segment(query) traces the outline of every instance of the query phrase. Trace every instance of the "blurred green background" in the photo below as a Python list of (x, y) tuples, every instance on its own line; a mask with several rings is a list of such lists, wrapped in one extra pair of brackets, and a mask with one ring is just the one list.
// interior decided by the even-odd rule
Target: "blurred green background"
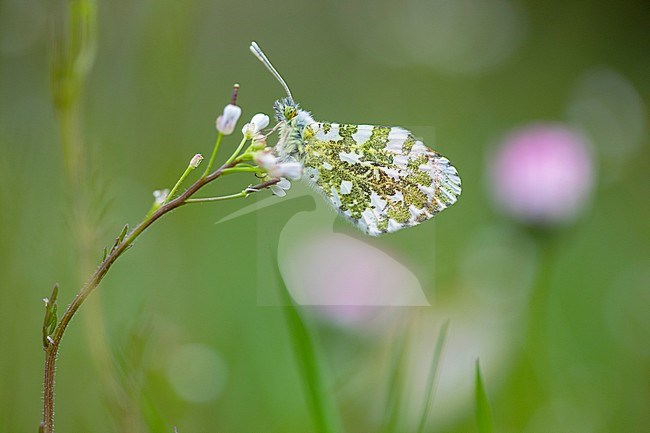
[[(642, 432), (650, 427), (650, 266), (648, 98), (650, 94), (650, 9), (645, 1), (517, 1), (513, 0), (401, 1), (111, 1), (97, 4), (96, 46), (90, 55), (76, 120), (67, 125), (84, 148), (75, 172), (66, 182), (71, 157), (63, 157), (60, 121), (52, 101), (57, 33), (68, 14), (66, 1), (2, 0), (0, 8), (0, 432), (34, 432), (40, 420), (43, 353), (41, 347), (42, 300), (59, 281), (61, 309), (66, 306), (124, 224), (135, 225), (149, 209), (153, 190), (171, 186), (195, 152), (209, 154), (215, 136), (214, 121), (229, 99), (232, 83), (240, 83), (241, 125), (259, 111), (269, 114), (282, 89), (247, 50), (252, 39), (261, 45), (287, 81), (296, 99), (319, 120), (406, 126), (450, 159), (462, 174), (463, 192), (458, 203), (430, 223), (378, 239), (367, 239), (340, 221), (330, 228), (334, 215), (296, 185), (287, 200), (221, 224), (213, 223), (254, 200), (183, 208), (155, 224), (117, 264), (65, 333), (57, 372), (57, 429), (63, 432), (153, 431), (290, 432), (314, 431), (281, 304), (272, 295), (279, 286), (275, 264), (292, 258), (284, 224), (299, 212), (311, 212), (293, 223), (305, 237), (325, 227), (340, 242), (330, 245), (326, 234), (299, 247), (337, 256), (349, 248), (380, 263), (394, 257), (395, 274), (416, 279), (432, 306), (369, 308), (343, 312), (305, 308), (330, 391), (347, 432), (380, 431), (392, 356), (399, 346), (409, 355), (402, 381), (401, 431), (415, 431), (412, 413), (418, 411), (440, 323), (451, 320), (427, 432), (474, 432), (473, 384), (475, 359), (479, 357), (498, 432)], [(492, 198), (491, 160), (511, 130), (546, 121), (581, 131), (593, 155), (593, 181), (585, 204), (568, 224), (533, 227), (507, 215)], [(255, 179), (235, 176), (209, 188), (214, 194), (235, 192)], [(235, 134), (223, 142), (223, 149), (234, 149), (239, 139)], [(318, 273), (303, 275), (307, 280), (327, 277)], [(352, 291), (368, 281), (349, 283)]]

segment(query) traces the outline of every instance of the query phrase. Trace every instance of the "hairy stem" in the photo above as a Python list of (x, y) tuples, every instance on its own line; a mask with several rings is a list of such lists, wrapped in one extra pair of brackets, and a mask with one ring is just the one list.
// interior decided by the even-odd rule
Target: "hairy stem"
[[(46, 347), (44, 374), (44, 403), (42, 429), (44, 433), (54, 433), (54, 383), (56, 360), (59, 347), (64, 334), (70, 322), (83, 303), (90, 294), (99, 284), (115, 262), (149, 226), (166, 214), (186, 204), (189, 198), (207, 184), (220, 177), (226, 169), (232, 167), (233, 163), (226, 163), (208, 176), (200, 178), (181, 195), (162, 206), (136, 226), (104, 259), (88, 281), (81, 288), (65, 311), (51, 336), (50, 344)], [(280, 179), (273, 179), (250, 188), (246, 191), (255, 192), (277, 183)]]

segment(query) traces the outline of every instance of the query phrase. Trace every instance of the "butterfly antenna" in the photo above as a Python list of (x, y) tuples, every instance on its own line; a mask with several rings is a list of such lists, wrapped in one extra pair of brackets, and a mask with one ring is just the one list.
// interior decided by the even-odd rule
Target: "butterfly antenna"
[(293, 102), (293, 98), (291, 93), (285, 81), (273, 66), (261, 49), (256, 42), (252, 42), (249, 48), (252, 53), (261, 61), (272, 74), (281, 84), (290, 100)]

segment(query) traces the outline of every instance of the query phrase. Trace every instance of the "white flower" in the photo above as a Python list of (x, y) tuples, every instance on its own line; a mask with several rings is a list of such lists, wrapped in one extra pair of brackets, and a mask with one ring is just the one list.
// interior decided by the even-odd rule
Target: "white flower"
[(194, 169), (198, 167), (201, 163), (204, 158), (201, 154), (196, 154), (191, 160), (189, 165)]
[(262, 113), (257, 113), (259, 114), (254, 115), (250, 122), (245, 125), (242, 129), (242, 132), (246, 139), (250, 139), (254, 137), (263, 129), (268, 126), (270, 120), (268, 116)]
[(273, 194), (279, 197), (283, 197), (286, 196), (286, 190), (288, 190), (292, 187), (290, 181), (285, 178), (282, 178), (277, 184), (270, 186), (270, 188)]
[(276, 177), (284, 177), (288, 178), (292, 180), (297, 180), (301, 178), (302, 174), (303, 166), (298, 162), (285, 162), (277, 165), (275, 171), (272, 175)]
[(225, 135), (229, 135), (233, 132), (237, 122), (238, 121), (242, 111), (241, 108), (233, 104), (228, 104), (224, 109), (223, 114), (217, 118), (216, 123), (216, 129), (221, 133)]
[(272, 153), (272, 149), (267, 147), (267, 148), (257, 152), (253, 155), (253, 159), (256, 164), (267, 171), (271, 168), (277, 165), (278, 161), (277, 157)]
[(272, 148), (267, 148), (254, 154), (253, 160), (272, 177), (277, 177), (288, 178), (292, 180), (296, 180), (301, 178), (303, 169), (302, 164), (296, 161), (291, 161), (281, 162), (273, 153)]
[(162, 205), (165, 201), (167, 198), (169, 194), (169, 189), (164, 189), (162, 190), (155, 190), (153, 193), (154, 199), (154, 203), (157, 205)]

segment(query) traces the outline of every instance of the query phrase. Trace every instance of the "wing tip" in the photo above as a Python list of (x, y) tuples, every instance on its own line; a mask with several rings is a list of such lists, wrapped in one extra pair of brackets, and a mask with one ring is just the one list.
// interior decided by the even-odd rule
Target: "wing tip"
[(462, 184), (461, 179), (457, 170), (446, 157), (442, 157), (437, 158), (437, 164), (439, 171), (439, 181), (437, 199), (444, 205), (440, 210), (444, 209), (454, 204), (460, 196), (462, 192)]

